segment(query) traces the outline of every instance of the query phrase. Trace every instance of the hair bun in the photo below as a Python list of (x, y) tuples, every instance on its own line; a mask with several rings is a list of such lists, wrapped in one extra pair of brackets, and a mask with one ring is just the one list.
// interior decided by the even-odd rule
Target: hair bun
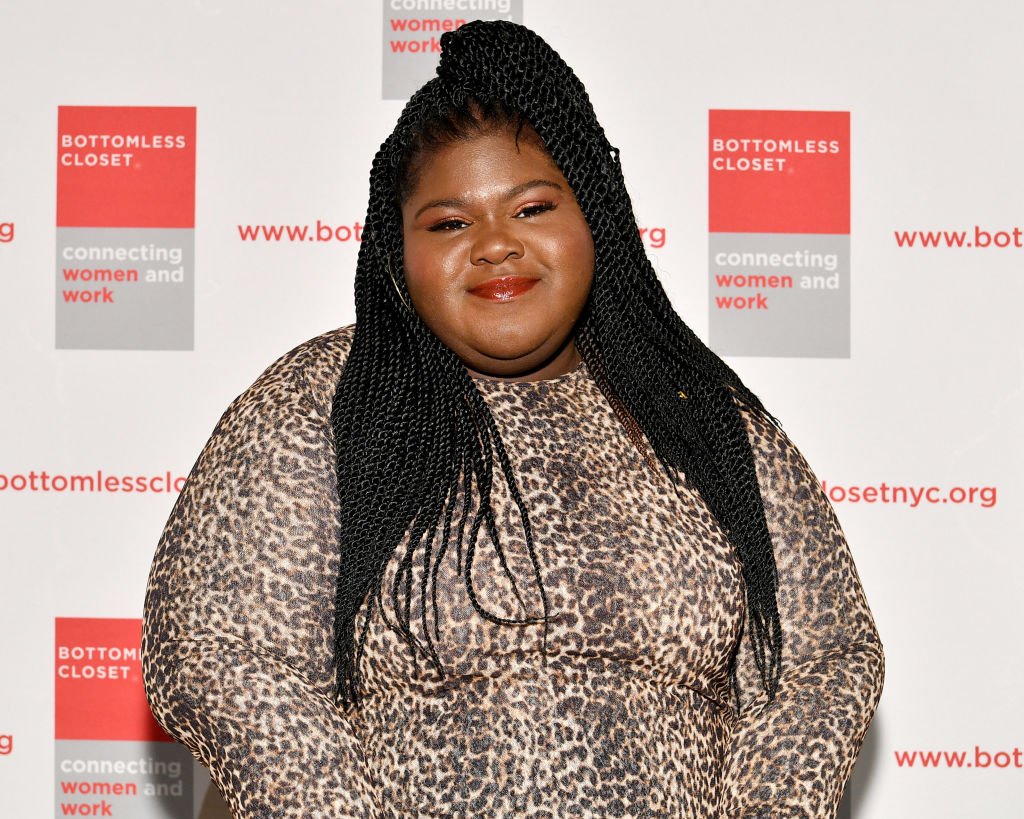
[(525, 26), (505, 20), (475, 20), (442, 35), (440, 60), (437, 70), (438, 78), (457, 105), (468, 95), (498, 99), (518, 110), (528, 111), (534, 118), (545, 108), (557, 109), (571, 91), (576, 91), (579, 82), (570, 68), (553, 48), (540, 36)]
[(504, 20), (474, 20), (441, 35), (441, 55), (437, 73), (444, 79), (451, 79), (489, 68), (510, 68), (536, 58), (538, 50), (543, 50), (557, 56), (547, 43), (534, 32), (522, 25)]

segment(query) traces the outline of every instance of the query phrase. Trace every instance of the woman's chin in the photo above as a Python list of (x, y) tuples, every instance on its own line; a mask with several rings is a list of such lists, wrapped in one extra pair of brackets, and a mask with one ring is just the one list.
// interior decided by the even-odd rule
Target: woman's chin
[(552, 346), (548, 338), (539, 343), (525, 346), (492, 344), (483, 349), (476, 350), (474, 356), (462, 359), (471, 370), (488, 377), (509, 378), (527, 376), (545, 368), (558, 356), (561, 350), (561, 345)]

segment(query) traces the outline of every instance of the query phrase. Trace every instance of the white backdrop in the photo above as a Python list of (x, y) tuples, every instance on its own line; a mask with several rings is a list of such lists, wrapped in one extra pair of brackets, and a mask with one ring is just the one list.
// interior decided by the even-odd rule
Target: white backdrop
[[(967, 242), (1024, 226), (1024, 118), (1020, 104), (1024, 7), (1014, 1), (842, 3), (787, 0), (686, 3), (596, 0), (522, 0), (520, 19), (550, 41), (584, 81), (611, 142), (619, 148), (640, 224), (664, 228), (662, 246), (648, 249), (678, 312), (704, 339), (708, 338), (709, 110), (849, 111), (851, 132), (850, 356), (725, 356), (782, 423), (828, 488), (853, 553), (886, 649), (887, 670), (881, 705), (853, 777), (846, 810), (857, 819), (1024, 816), (1021, 606), (1024, 561), (1010, 511), (1021, 508), (1022, 247), (972, 247), (898, 245), (896, 231), (968, 231)], [(180, 3), (0, 1), (0, 277), (4, 423), (0, 427), (0, 657), (0, 816), (61, 816), (56, 766), (71, 747), (55, 745), (56, 618), (139, 619), (152, 554), (176, 493), (32, 491), (29, 473), (185, 476), (223, 409), (277, 356), (309, 337), (354, 320), (352, 287), (357, 241), (243, 241), (239, 225), (354, 225), (364, 214), (370, 161), (401, 110), (402, 99), (383, 99), (382, 2), (198, 0)], [(60, 106), (195, 107), (194, 349), (56, 349), (55, 282), (58, 112)], [(935, 487), (931, 502), (851, 502), (849, 490), (882, 486)], [(197, 769), (194, 815), (218, 815)], [(115, 816), (178, 816), (150, 804)], [(977, 487), (974, 502), (959, 502), (959, 488)]]

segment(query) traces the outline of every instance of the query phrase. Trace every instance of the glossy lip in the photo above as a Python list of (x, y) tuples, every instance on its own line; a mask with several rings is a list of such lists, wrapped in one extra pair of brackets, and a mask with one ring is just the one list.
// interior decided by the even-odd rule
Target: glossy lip
[(474, 295), (496, 301), (508, 301), (526, 292), (534, 286), (540, 279), (515, 276), (503, 276), (486, 281), (467, 291)]

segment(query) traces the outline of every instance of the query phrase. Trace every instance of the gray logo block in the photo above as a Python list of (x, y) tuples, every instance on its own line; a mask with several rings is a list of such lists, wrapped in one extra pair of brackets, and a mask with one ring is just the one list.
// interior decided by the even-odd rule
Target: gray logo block
[(194, 760), (186, 747), (177, 743), (110, 740), (57, 740), (55, 744), (55, 816), (110, 816), (137, 819), (193, 819), (195, 814), (193, 788)]
[(478, 19), (491, 20), (501, 19), (523, 23), (523, 0), (382, 0), (383, 24), (382, 99), (407, 99), (421, 86), (434, 76), (440, 53), (440, 39), (442, 34), (470, 21)]
[(850, 358), (850, 235), (799, 234), (711, 233), (709, 239), (709, 345), (718, 355)]
[(56, 349), (153, 350), (192, 350), (194, 337), (194, 230), (190, 228), (83, 228), (61, 227), (57, 229), (55, 309)]

